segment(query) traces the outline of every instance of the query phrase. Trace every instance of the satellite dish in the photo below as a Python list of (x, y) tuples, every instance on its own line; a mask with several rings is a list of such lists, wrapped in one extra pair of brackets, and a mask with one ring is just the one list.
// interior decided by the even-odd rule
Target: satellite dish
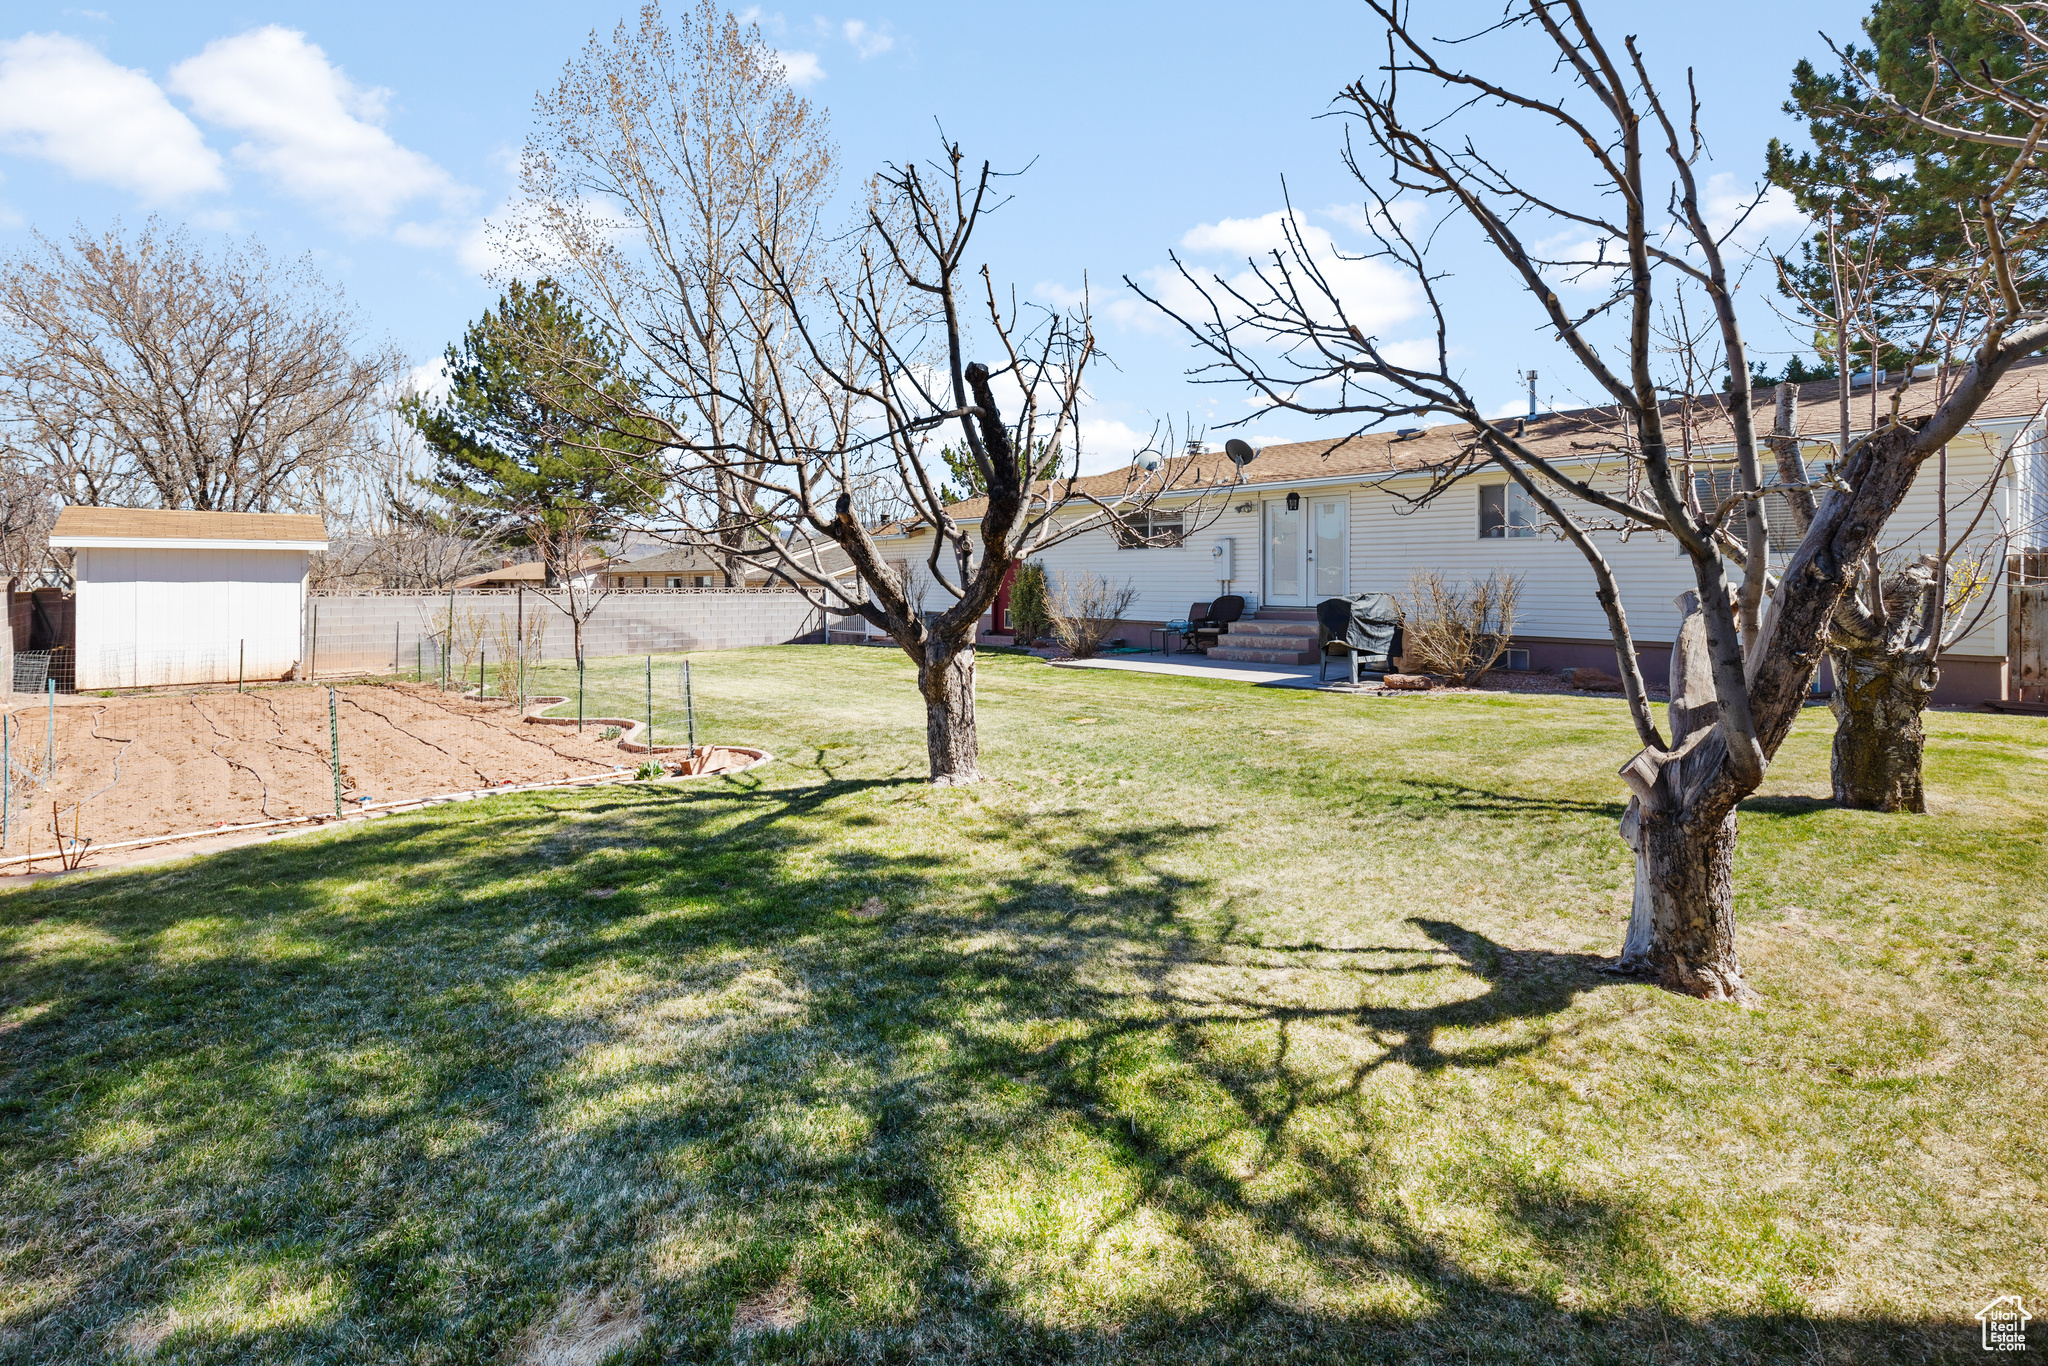
[(1156, 451), (1148, 449), (1138, 453), (1134, 458), (1134, 463), (1141, 469), (1147, 472), (1157, 471), (1162, 465), (1162, 456)]
[(1227, 456), (1240, 468), (1248, 464), (1256, 457), (1256, 453), (1248, 443), (1241, 439), (1234, 438), (1226, 441), (1224, 449)]

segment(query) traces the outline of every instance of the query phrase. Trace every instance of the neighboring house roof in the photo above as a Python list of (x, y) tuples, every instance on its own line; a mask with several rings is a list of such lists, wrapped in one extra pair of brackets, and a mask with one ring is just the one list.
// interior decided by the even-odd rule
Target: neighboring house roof
[[(546, 567), (542, 561), (528, 561), (487, 570), (456, 581), (453, 588), (480, 587), (494, 585), (516, 586), (527, 585), (544, 585), (546, 581)], [(587, 573), (606, 568), (606, 557), (594, 556), (585, 559), (581, 572)]]
[[(1106, 502), (1168, 483), (1164, 496), (1194, 495), (1227, 487), (1280, 486), (1346, 478), (1370, 478), (1454, 464), (1475, 430), (1469, 424), (1453, 423), (1418, 429), (1407, 440), (1388, 430), (1349, 438), (1275, 444), (1262, 448), (1241, 477), (1221, 451), (1172, 457), (1150, 476), (1131, 468), (1041, 486), (1062, 502), (1087, 494)], [(1558, 463), (1575, 463), (1617, 454), (1601, 437), (1618, 429), (1615, 409), (1608, 407), (1541, 413), (1529, 419), (1498, 419), (1504, 427), (1524, 422), (1519, 439), (1539, 455)], [(2048, 355), (2027, 360), (2010, 370), (1972, 420), (1978, 424), (2032, 418), (2048, 403)], [(1799, 387), (1798, 426), (1803, 439), (1824, 439), (1840, 432), (1839, 385), (1834, 379), (1806, 383)], [(1711, 450), (1731, 446), (1734, 432), (1719, 404), (1696, 399), (1694, 446)], [(1903, 418), (1929, 414), (1937, 407), (1934, 382), (1922, 379), (1907, 390), (1899, 411)], [(1870, 389), (1867, 384), (1852, 391), (1852, 433), (1869, 428)], [(1753, 394), (1759, 438), (1768, 434), (1773, 421), (1773, 391), (1759, 389)], [(986, 513), (986, 498), (974, 498), (947, 506), (955, 521), (977, 521)], [(1882, 385), (1877, 393), (1880, 416), (1890, 413), (1891, 391)], [(1680, 409), (1676, 400), (1665, 406), (1667, 423), (1675, 422)], [(891, 526), (875, 535), (903, 534), (904, 528)], [(914, 537), (925, 529), (921, 523), (907, 530)], [(1675, 446), (1677, 432), (1666, 428)]]
[[(648, 558), (611, 565), (606, 572), (616, 577), (700, 574), (724, 574), (723, 566), (702, 548), (675, 548)], [(790, 555), (801, 564), (816, 565), (822, 573), (836, 578), (851, 572), (851, 565), (843, 550), (835, 544), (822, 544), (808, 549), (793, 549)], [(766, 547), (748, 551), (761, 564), (745, 566), (744, 573), (749, 579), (764, 582), (774, 577), (777, 560)]]
[(327, 541), (323, 520), (314, 515), (210, 512), (70, 506), (60, 510), (48, 541), (55, 548), (132, 547), (207, 549), (275, 549), (326, 550)]
[(722, 573), (722, 568), (701, 552), (689, 549), (674, 549), (645, 558), (611, 565), (606, 572), (621, 575), (649, 575), (707, 573)]

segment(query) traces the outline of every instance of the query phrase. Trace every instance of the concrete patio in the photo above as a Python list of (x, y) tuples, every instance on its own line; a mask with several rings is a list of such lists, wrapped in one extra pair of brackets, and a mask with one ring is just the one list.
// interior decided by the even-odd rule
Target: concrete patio
[[(1316, 666), (1226, 661), (1198, 655), (1167, 656), (1155, 653), (1147, 655), (1118, 655), (1079, 660), (1052, 661), (1054, 668), (1101, 669), (1202, 678), (1258, 686), (1315, 689), (1324, 685), (1318, 682)], [(1348, 672), (1332, 666), (1330, 683), (1348, 682)]]

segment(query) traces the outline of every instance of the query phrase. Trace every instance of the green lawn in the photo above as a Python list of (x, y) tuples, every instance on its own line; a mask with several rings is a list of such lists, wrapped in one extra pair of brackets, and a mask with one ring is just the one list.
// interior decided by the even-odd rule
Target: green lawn
[(0, 894), (0, 1360), (538, 1362), (585, 1330), (632, 1362), (1977, 1361), (1975, 1312), (1997, 1294), (2047, 1295), (2048, 722), (1973, 714), (1930, 717), (1930, 816), (1886, 816), (1827, 807), (1826, 712), (1810, 711), (1741, 825), (1740, 950), (1764, 1009), (1707, 1006), (1599, 972), (1621, 938), (1629, 891), (1615, 767), (1635, 748), (1616, 702), (1578, 697), (1354, 698), (982, 660), (983, 786), (930, 790), (910, 665), (892, 651), (796, 647), (695, 656), (701, 738), (765, 745), (778, 762), (735, 779), (503, 797), (161, 867), (89, 875)]

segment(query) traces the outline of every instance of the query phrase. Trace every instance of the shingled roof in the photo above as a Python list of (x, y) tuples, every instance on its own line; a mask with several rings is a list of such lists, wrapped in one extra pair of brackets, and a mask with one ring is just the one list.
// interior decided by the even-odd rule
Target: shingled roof
[[(1168, 481), (1167, 495), (1200, 493), (1206, 488), (1275, 486), (1337, 478), (1368, 478), (1447, 465), (1457, 460), (1474, 429), (1469, 424), (1453, 423), (1420, 429), (1406, 439), (1388, 430), (1349, 438), (1274, 444), (1263, 448), (1239, 477), (1221, 451), (1171, 457), (1157, 474), (1148, 477), (1131, 468), (1046, 485), (1062, 502), (1086, 494), (1106, 501)], [(1540, 455), (1564, 464), (1595, 456), (1620, 428), (1614, 408), (1593, 407), (1537, 414), (1534, 418), (1501, 420), (1511, 432), (1521, 422), (1519, 439)], [(1975, 417), (1978, 423), (2031, 418), (2048, 402), (2048, 355), (2027, 360), (2010, 371)], [(1839, 384), (1824, 379), (1799, 386), (1798, 427), (1803, 438), (1822, 439), (1839, 434)], [(1732, 444), (1733, 430), (1719, 404), (1695, 403), (1695, 444), (1711, 449)], [(1925, 379), (1907, 389), (1899, 412), (1908, 417), (1929, 414), (1936, 405), (1936, 385)], [(1866, 384), (1851, 393), (1851, 429), (1857, 433), (1869, 427), (1870, 389)], [(985, 513), (986, 499), (975, 498), (948, 506), (957, 521), (974, 521)], [(1754, 393), (1760, 436), (1771, 426), (1773, 392), (1760, 389)], [(1880, 417), (1890, 411), (1891, 391), (1887, 385), (1877, 393)], [(1681, 407), (1676, 400), (1666, 405), (1667, 422), (1675, 422)]]
[(290, 543), (297, 545), (324, 544), (327, 540), (323, 520), (315, 515), (218, 512), (69, 506), (60, 510), (49, 539), (52, 545), (100, 544), (113, 542)]

